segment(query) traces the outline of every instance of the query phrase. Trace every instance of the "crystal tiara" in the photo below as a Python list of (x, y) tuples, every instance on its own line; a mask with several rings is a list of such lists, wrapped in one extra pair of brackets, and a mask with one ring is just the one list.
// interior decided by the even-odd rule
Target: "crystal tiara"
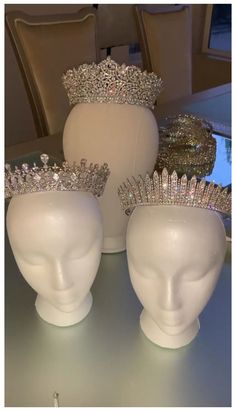
[(175, 171), (170, 175), (165, 167), (159, 175), (157, 171), (155, 171), (152, 178), (147, 174), (145, 178), (139, 175), (138, 179), (133, 178), (133, 183), (128, 178), (126, 183), (124, 183), (119, 187), (118, 192), (120, 199), (122, 208), (128, 216), (130, 215), (136, 206), (156, 205), (174, 205), (192, 207), (202, 208), (227, 214), (231, 214), (231, 193), (229, 193), (227, 188), (223, 189), (221, 185), (216, 185), (212, 182), (208, 184), (204, 179), (198, 181), (195, 175), (189, 181), (185, 174), (179, 179)]
[(163, 83), (160, 77), (154, 73), (148, 73), (135, 66), (127, 66), (124, 64), (120, 65), (114, 61), (109, 56), (98, 64), (93, 63), (80, 65), (77, 69), (75, 68), (68, 70), (62, 77), (63, 84), (67, 92), (70, 104), (85, 103), (112, 103), (138, 105), (150, 108), (153, 108), (157, 98), (163, 87)]
[(110, 173), (107, 163), (105, 163), (100, 167), (96, 164), (90, 164), (87, 168), (85, 159), (81, 160), (80, 164), (73, 164), (71, 167), (67, 162), (63, 162), (62, 166), (58, 166), (55, 162), (53, 166), (48, 165), (49, 157), (47, 154), (42, 154), (40, 158), (44, 166), (39, 167), (34, 163), (32, 168), (26, 163), (22, 164), (21, 169), (16, 166), (13, 171), (8, 163), (5, 166), (5, 198), (9, 198), (15, 195), (46, 191), (88, 191), (98, 197), (102, 195), (108, 177)]

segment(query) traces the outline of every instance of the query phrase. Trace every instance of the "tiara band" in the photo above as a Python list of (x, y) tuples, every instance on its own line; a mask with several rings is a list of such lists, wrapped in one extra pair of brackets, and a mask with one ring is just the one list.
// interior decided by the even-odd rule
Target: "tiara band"
[(104, 190), (107, 179), (110, 173), (108, 166), (105, 162), (100, 168), (98, 164), (90, 164), (87, 168), (86, 164), (87, 160), (83, 159), (81, 161), (77, 166), (74, 162), (71, 167), (67, 162), (63, 162), (62, 166), (58, 166), (55, 162), (53, 166), (48, 165), (49, 157), (47, 154), (42, 154), (40, 158), (44, 166), (39, 167), (34, 163), (32, 168), (26, 163), (22, 164), (21, 168), (16, 167), (12, 171), (10, 164), (5, 164), (5, 198), (9, 198), (16, 195), (46, 191), (85, 191), (90, 192), (97, 197), (101, 196)]
[(79, 103), (108, 103), (127, 104), (143, 106), (149, 108), (153, 108), (157, 98), (163, 87), (163, 83), (160, 77), (154, 73), (148, 73), (135, 66), (127, 66), (124, 64), (120, 65), (114, 61), (109, 56), (98, 64), (93, 63), (80, 65), (77, 69), (75, 68), (68, 70), (62, 77), (62, 81), (67, 93), (71, 105)]
[(228, 193), (228, 188), (223, 189), (221, 185), (216, 185), (212, 182), (208, 184), (204, 179), (198, 181), (195, 175), (189, 181), (185, 173), (180, 179), (175, 170), (170, 176), (165, 167), (159, 175), (157, 171), (155, 171), (152, 178), (147, 174), (145, 178), (139, 175), (138, 179), (133, 178), (132, 183), (129, 179), (119, 187), (118, 192), (120, 199), (122, 208), (128, 216), (136, 206), (143, 206), (174, 205), (201, 208), (220, 212), (226, 214), (231, 214), (231, 193)]

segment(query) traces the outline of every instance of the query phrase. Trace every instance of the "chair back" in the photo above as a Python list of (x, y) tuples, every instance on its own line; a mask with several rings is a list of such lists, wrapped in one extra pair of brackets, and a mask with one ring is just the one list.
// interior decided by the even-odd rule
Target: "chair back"
[(135, 11), (137, 26), (143, 61), (144, 68), (160, 75), (164, 82), (164, 87), (163, 91), (160, 95), (158, 102), (165, 102), (186, 96), (192, 93), (192, 41), (191, 18), (191, 12), (189, 6), (178, 6), (176, 10), (169, 10), (162, 12), (147, 11), (140, 6), (135, 6)]
[(70, 110), (68, 99), (61, 80), (62, 74), (69, 68), (77, 67), (81, 64), (86, 63), (97, 62), (99, 57), (97, 38), (96, 9), (91, 7), (85, 7), (76, 13), (70, 14), (51, 15), (43, 16), (30, 16), (20, 11), (8, 12), (6, 15), (6, 23), (17, 59), (23, 78), (29, 99), (36, 127), (37, 133), (39, 137), (59, 132), (63, 130), (66, 118)]

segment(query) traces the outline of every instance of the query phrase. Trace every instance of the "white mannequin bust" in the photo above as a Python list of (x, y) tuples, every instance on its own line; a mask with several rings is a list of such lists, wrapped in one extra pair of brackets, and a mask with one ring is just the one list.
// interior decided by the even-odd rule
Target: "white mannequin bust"
[(129, 270), (132, 284), (136, 293), (144, 308), (140, 318), (141, 327), (145, 335), (153, 342), (163, 347), (172, 348), (178, 348), (187, 344), (194, 339), (199, 330), (198, 316), (205, 307), (213, 292), (223, 263), (226, 249), (226, 238), (223, 223), (217, 213), (204, 209), (171, 205), (166, 206), (146, 206), (136, 207), (129, 221), (127, 233), (127, 250)]
[(7, 227), (10, 243), (17, 263), (21, 272), (25, 279), (38, 294), (36, 301), (36, 309), (39, 315), (47, 322), (60, 326), (66, 326), (74, 324), (82, 320), (88, 313), (92, 305), (91, 287), (96, 275), (100, 261), (103, 236), (101, 214), (97, 200), (91, 193), (75, 191), (47, 191), (13, 196), (10, 202), (7, 215)]
[(151, 110), (145, 107), (127, 104), (103, 103), (81, 103), (74, 106), (69, 115), (65, 124), (63, 135), (63, 149), (65, 158), (69, 163), (78, 162), (81, 157), (88, 158), (94, 163), (99, 163), (104, 162), (108, 163), (111, 172), (105, 188), (103, 196), (99, 198), (103, 219), (104, 235), (103, 252), (108, 253), (119, 252), (125, 250), (126, 246), (126, 233), (128, 218), (122, 211), (117, 193), (117, 188), (124, 180), (126, 176), (152, 173), (157, 158), (159, 142), (159, 136), (157, 122)]

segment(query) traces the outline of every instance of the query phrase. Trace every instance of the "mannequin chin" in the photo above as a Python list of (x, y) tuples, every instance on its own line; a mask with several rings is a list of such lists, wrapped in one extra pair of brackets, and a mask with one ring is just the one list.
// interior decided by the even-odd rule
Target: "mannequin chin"
[(96, 275), (100, 261), (103, 235), (101, 214), (97, 200), (92, 194), (85, 192), (53, 191), (24, 194), (13, 197), (8, 208), (7, 219), (7, 227), (10, 243), (18, 266), (25, 279), (38, 294), (36, 301), (36, 310), (45, 321), (60, 326), (70, 325), (80, 321), (87, 315), (92, 305), (91, 287)]
[(59, 326), (67, 326), (75, 324), (83, 320), (88, 314), (92, 306), (93, 301), (91, 292), (89, 292), (83, 302), (78, 304), (77, 302), (67, 306), (59, 306), (53, 305), (42, 297), (39, 294), (36, 299), (35, 306), (38, 313), (41, 318), (50, 323)]
[(205, 307), (215, 288), (225, 256), (226, 244), (225, 232), (223, 224), (217, 213), (209, 210), (197, 208), (169, 205), (171, 206), (150, 206), (136, 207), (130, 219), (127, 232), (127, 250), (129, 270), (132, 284), (136, 293), (144, 308), (140, 319), (141, 327), (144, 333), (151, 341), (164, 347), (177, 348), (187, 344), (197, 335), (199, 328), (198, 316)]

